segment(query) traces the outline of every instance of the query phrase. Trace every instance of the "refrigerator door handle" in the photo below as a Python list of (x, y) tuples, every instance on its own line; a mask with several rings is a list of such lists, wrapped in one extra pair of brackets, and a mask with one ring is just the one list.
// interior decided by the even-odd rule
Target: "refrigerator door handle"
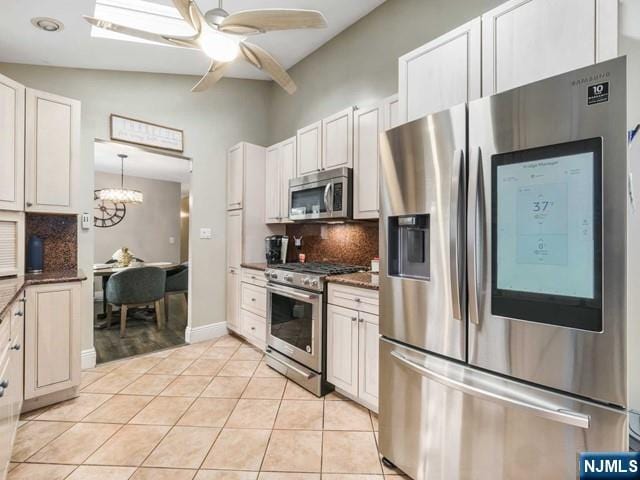
[(480, 301), (478, 279), (478, 225), (480, 216), (480, 224), (484, 229), (484, 215), (480, 214), (484, 211), (484, 201), (482, 159), (480, 147), (478, 148), (475, 166), (471, 166), (470, 171), (468, 215), (467, 220), (467, 240), (469, 283), (469, 320), (476, 325), (480, 325)]
[(450, 269), (450, 281), (452, 304), (452, 313), (454, 319), (462, 321), (463, 317), (461, 303), (461, 293), (460, 289), (461, 281), (460, 277), (461, 273), (460, 264), (462, 263), (461, 258), (460, 240), (461, 234), (461, 189), (464, 184), (464, 150), (455, 151), (453, 161), (453, 171), (451, 179), (450, 208), (450, 214), (449, 218), (450, 228), (450, 257), (449, 261)]
[[(520, 397), (510, 396), (501, 392), (479, 387), (454, 379), (425, 367), (416, 363), (397, 351), (392, 351), (391, 355), (394, 359), (413, 371), (428, 379), (436, 382), (446, 387), (454, 389), (466, 394), (502, 405), (508, 408), (515, 408), (526, 411), (534, 415), (554, 421), (583, 429), (590, 429), (590, 416), (559, 407), (550, 407), (548, 403), (535, 402), (535, 399), (527, 399)], [(485, 387), (490, 386), (486, 381)]]

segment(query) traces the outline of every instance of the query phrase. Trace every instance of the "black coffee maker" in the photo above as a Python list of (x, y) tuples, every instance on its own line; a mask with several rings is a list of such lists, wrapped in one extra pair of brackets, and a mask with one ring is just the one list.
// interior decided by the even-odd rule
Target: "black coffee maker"
[(286, 262), (288, 242), (289, 240), (288, 236), (280, 235), (273, 235), (265, 238), (265, 244), (266, 260), (268, 265), (275, 264), (284, 263)]

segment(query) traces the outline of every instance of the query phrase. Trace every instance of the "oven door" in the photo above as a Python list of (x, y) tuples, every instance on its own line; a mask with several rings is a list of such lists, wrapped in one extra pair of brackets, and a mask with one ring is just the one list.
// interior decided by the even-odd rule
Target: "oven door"
[(277, 351), (317, 372), (321, 372), (322, 358), (322, 333), (323, 303), (321, 294), (269, 283), (267, 287), (267, 305), (268, 345)]

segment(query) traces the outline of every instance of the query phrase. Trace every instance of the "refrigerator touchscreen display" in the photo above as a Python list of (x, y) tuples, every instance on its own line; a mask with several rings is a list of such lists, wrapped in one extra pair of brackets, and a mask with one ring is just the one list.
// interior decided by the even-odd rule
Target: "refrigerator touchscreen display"
[[(599, 328), (599, 322), (589, 321), (599, 315), (601, 269), (600, 264), (600, 223), (601, 139), (590, 140), (497, 155), (493, 156), (493, 264), (493, 291), (499, 314), (532, 320), (590, 329)], [(593, 315), (584, 317), (585, 323), (578, 318), (585, 308), (593, 310)]]

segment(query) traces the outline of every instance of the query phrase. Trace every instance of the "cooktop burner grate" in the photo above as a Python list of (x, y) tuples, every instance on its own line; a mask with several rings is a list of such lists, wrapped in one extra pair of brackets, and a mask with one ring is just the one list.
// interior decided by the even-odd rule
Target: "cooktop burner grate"
[(365, 269), (365, 267), (359, 266), (328, 263), (287, 263), (276, 266), (276, 269), (302, 273), (325, 275), (335, 275), (358, 272)]

